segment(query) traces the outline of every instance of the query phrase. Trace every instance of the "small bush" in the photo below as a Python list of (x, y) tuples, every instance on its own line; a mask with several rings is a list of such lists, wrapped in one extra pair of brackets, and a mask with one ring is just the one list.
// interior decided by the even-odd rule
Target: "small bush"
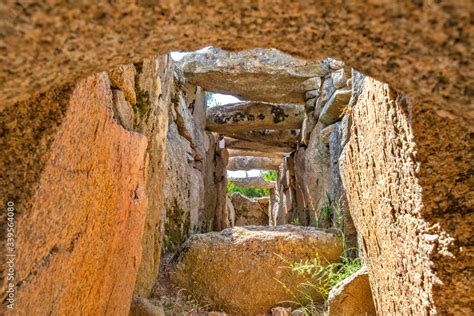
[(282, 258), (290, 268), (291, 273), (303, 279), (303, 282), (300, 283), (297, 292), (292, 291), (283, 283), (278, 280), (293, 298), (290, 302), (295, 305), (307, 315), (314, 315), (323, 314), (324, 308), (317, 304), (319, 294), (327, 301), (330, 290), (339, 283), (356, 272), (363, 266), (360, 258), (354, 258), (341, 257), (341, 262), (333, 263), (324, 262), (318, 257), (309, 260), (294, 262), (290, 262)]
[(227, 191), (230, 195), (231, 194), (235, 192), (238, 192), (247, 197), (251, 198), (258, 197), (262, 197), (269, 196), (269, 190), (267, 189), (251, 188), (243, 188), (234, 184), (231, 180), (227, 180)]

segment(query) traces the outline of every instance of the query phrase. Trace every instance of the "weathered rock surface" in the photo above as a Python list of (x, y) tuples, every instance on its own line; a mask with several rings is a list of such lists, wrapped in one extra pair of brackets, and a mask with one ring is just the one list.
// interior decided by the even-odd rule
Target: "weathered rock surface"
[(135, 293), (145, 297), (149, 295), (159, 270), (160, 251), (162, 238), (160, 229), (164, 199), (163, 188), (165, 171), (166, 139), (168, 128), (168, 113), (173, 86), (173, 80), (170, 60), (167, 55), (158, 57), (150, 58), (134, 65), (137, 69), (135, 83), (137, 102), (133, 107), (134, 113), (133, 125), (135, 130), (141, 131), (147, 136), (148, 142), (147, 150), (148, 158), (148, 165), (146, 193), (149, 199), (142, 241), (143, 254), (135, 287)]
[(300, 129), (304, 116), (304, 107), (296, 104), (279, 104), (264, 102), (254, 102), (248, 101), (211, 107), (207, 111), (207, 119), (206, 128), (211, 131), (225, 134), (232, 133), (247, 132), (250, 130), (260, 130), (269, 129), (273, 130)]
[(213, 306), (217, 306), (232, 314), (247, 314), (252, 315), (269, 312), (271, 308), (278, 305), (283, 301), (293, 299), (277, 280), (282, 282), (293, 289), (299, 283), (295, 276), (291, 275), (279, 255), (291, 261), (313, 258), (316, 254), (330, 262), (338, 260), (342, 252), (341, 240), (333, 234), (315, 228), (286, 225), (285, 226), (267, 227), (252, 226), (229, 228), (219, 233), (215, 232), (195, 235), (186, 241), (179, 257), (173, 281), (179, 286), (190, 290), (199, 295), (201, 300), (208, 302)]
[(165, 313), (162, 306), (158, 305), (156, 305), (148, 299), (135, 295), (134, 294), (129, 314), (127, 315), (132, 316), (165, 316)]
[(341, 115), (344, 109), (348, 104), (351, 97), (352, 93), (351, 89), (339, 89), (341, 90), (336, 90), (327, 102), (321, 111), (319, 118), (321, 122), (327, 125), (333, 124), (333, 123), (338, 121), (342, 118)]
[(325, 74), (318, 61), (305, 61), (291, 56), (274, 49), (256, 49), (240, 52), (230, 52), (217, 48), (211, 48), (204, 52), (196, 52), (185, 56), (178, 64), (187, 79), (193, 83), (201, 86), (208, 91), (234, 95), (244, 100), (272, 102), (277, 103), (304, 103), (304, 95), (305, 91), (303, 83), (310, 78)]
[[(13, 109), (2, 112), (2, 119), (9, 124), (5, 125), (3, 142), (10, 145), (11, 154), (16, 153), (24, 162), (33, 156), (36, 160), (34, 165), (42, 163), (41, 171), (32, 169), (23, 176), (30, 181), (31, 195), (18, 200), (15, 196), (1, 196), (15, 201), (17, 230), (16, 235), (15, 281), (16, 285), (15, 314), (56, 314), (60, 315), (89, 314), (127, 314), (141, 257), (141, 241), (148, 200), (146, 195), (147, 163), (146, 154), (147, 138), (139, 133), (127, 131), (114, 118), (111, 84), (106, 73), (101, 73), (80, 81), (72, 90), (68, 88), (28, 101), (34, 104), (20, 103)], [(1, 301), (5, 302), (5, 290), (3, 283)], [(12, 146), (18, 142), (22, 143), (20, 147)], [(38, 151), (32, 151), (36, 146), (40, 146)], [(26, 109), (37, 109), (29, 113)], [(25, 149), (25, 155), (18, 155)], [(52, 124), (53, 118), (57, 124)]]
[(364, 83), (356, 105), (352, 109), (351, 138), (344, 148), (340, 161), (340, 168), (352, 217), (361, 237), (362, 248), (370, 278), (377, 314), (417, 314), (464, 315), (472, 314), (472, 272), (467, 267), (471, 265), (472, 246), (468, 245), (472, 234), (472, 212), (468, 211), (473, 205), (472, 191), (467, 184), (468, 172), (472, 165), (472, 153), (467, 125), (439, 115), (431, 109), (431, 104), (413, 101), (395, 92), (383, 83), (367, 78)]
[(268, 215), (269, 209), (269, 197), (257, 198), (249, 198), (237, 192), (231, 195), (230, 198), (235, 214), (234, 225), (232, 226), (242, 226), (255, 225), (264, 226), (269, 225), (269, 219)]
[(282, 162), (282, 158), (253, 157), (251, 156), (241, 156), (237, 157), (231, 157), (227, 166), (227, 170), (250, 170), (254, 169), (263, 170), (276, 170)]
[(255, 176), (257, 177), (250, 177), (232, 178), (228, 179), (231, 181), (236, 185), (245, 188), (260, 188), (271, 189), (275, 187), (275, 181), (269, 181), (260, 176)]
[(328, 312), (329, 316), (375, 316), (376, 312), (372, 296), (367, 269), (364, 267), (331, 289), (328, 299)]
[(265, 152), (257, 150), (250, 150), (232, 149), (228, 149), (229, 158), (230, 157), (239, 157), (243, 156), (258, 157), (264, 157), (268, 158), (281, 159), (285, 153), (281, 152)]
[(230, 138), (231, 137), (224, 137), (226, 148), (232, 149), (247, 150), (264, 152), (273, 153), (292, 152), (296, 147), (296, 143), (284, 143), (272, 145), (258, 142), (248, 141)]
[(270, 145), (277, 145), (281, 146), (284, 145), (294, 147), (298, 140), (300, 130), (257, 130), (253, 131), (249, 131), (238, 133), (222, 134), (231, 138), (243, 140), (251, 142), (256, 142), (265, 144)]
[(134, 64), (118, 65), (107, 72), (111, 82), (112, 87), (123, 91), (126, 100), (132, 105), (136, 105), (137, 99), (135, 88), (135, 78), (137, 73)]
[(368, 75), (390, 84), (395, 88), (419, 99), (431, 100), (433, 108), (447, 111), (462, 119), (470, 105), (470, 88), (472, 84), (471, 42), (461, 30), (470, 30), (470, 1), (452, 1), (422, 5), (417, 2), (405, 0), (383, 6), (376, 2), (353, 2), (336, 5), (331, 1), (319, 2), (304, 6), (296, 2), (286, 2), (276, 8), (273, 3), (260, 3), (249, 8), (247, 4), (237, 2), (230, 4), (217, 1), (204, 8), (199, 4), (179, 3), (146, 3), (139, 1), (127, 4), (78, 6), (74, 3), (51, 4), (38, 1), (20, 7), (13, 2), (6, 2), (0, 9), (5, 18), (2, 37), (4, 53), (0, 55), (0, 84), (0, 106), (8, 106), (17, 101), (79, 79), (103, 69), (178, 50), (191, 51), (210, 45), (236, 51), (258, 47), (271, 47), (312, 60), (333, 56)]

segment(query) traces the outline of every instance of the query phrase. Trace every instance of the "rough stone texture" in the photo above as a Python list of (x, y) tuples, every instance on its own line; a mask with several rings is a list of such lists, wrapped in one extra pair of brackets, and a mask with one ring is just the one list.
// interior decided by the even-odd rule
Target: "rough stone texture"
[(135, 105), (137, 100), (135, 88), (135, 84), (136, 70), (135, 66), (131, 64), (125, 65), (120, 65), (113, 68), (108, 72), (112, 87), (118, 89), (122, 91), (127, 101), (133, 105)]
[(165, 313), (162, 306), (153, 304), (156, 302), (151, 302), (151, 301), (145, 298), (138, 296), (134, 295), (133, 298), (129, 314), (127, 315), (132, 316), (165, 316)]
[(364, 267), (331, 289), (328, 299), (328, 312), (329, 316), (375, 316), (376, 312), (372, 296), (367, 269)]
[(304, 103), (304, 95), (305, 91), (303, 83), (313, 77), (324, 75), (319, 62), (302, 60), (281, 52), (275, 49), (256, 49), (240, 52), (230, 52), (217, 48), (211, 48), (204, 52), (196, 52), (185, 56), (178, 64), (187, 79), (197, 85), (202, 86), (205, 90), (220, 93), (234, 95), (243, 100), (272, 102), (277, 103)]
[(246, 171), (254, 169), (263, 170), (276, 170), (282, 162), (281, 158), (254, 157), (250, 156), (240, 156), (238, 157), (231, 157), (227, 166), (227, 170), (246, 170)]
[[(33, 109), (30, 104), (18, 104), (14, 111), (2, 111), (2, 119), (7, 119), (4, 142), (13, 145), (20, 139), (23, 143), (28, 135), (36, 135), (28, 146), (9, 146), (11, 154), (39, 147), (36, 165), (41, 162), (42, 168), (35, 172), (37, 178), (20, 178), (17, 184), (28, 183), (31, 195), (18, 199), (13, 195), (1, 197), (14, 200), (18, 208), (16, 216), (16, 301), (14, 315), (25, 315), (33, 311), (37, 314), (127, 314), (141, 257), (141, 240), (147, 205), (146, 187), (147, 161), (146, 155), (147, 139), (142, 134), (126, 131), (114, 118), (111, 85), (106, 73), (100, 73), (79, 82), (71, 92), (67, 89), (59, 93), (43, 95), (31, 101), (39, 111), (44, 105), (43, 111), (30, 113), (21, 109)], [(39, 123), (28, 125), (17, 125), (24, 117), (32, 120), (30, 114)], [(1, 294), (4, 303), (5, 288), (3, 283)], [(49, 121), (49, 127), (44, 129), (41, 124)], [(52, 118), (56, 118), (57, 125), (52, 125)]]
[(304, 118), (304, 107), (296, 104), (279, 104), (264, 102), (257, 102), (249, 101), (210, 107), (207, 112), (207, 119), (206, 128), (211, 131), (224, 134), (233, 133), (246, 132), (253, 130), (261, 130), (268, 129), (277, 130), (300, 129)]
[[(204, 91), (199, 87), (193, 85), (179, 76), (179, 73), (175, 73), (175, 84), (173, 94), (173, 107), (169, 111), (170, 122), (167, 139), (166, 169), (164, 191), (165, 200), (164, 211), (164, 233), (162, 233), (164, 241), (163, 251), (174, 251), (194, 232), (206, 232), (213, 229), (216, 213), (219, 212), (223, 218), (228, 218), (225, 214), (225, 200), (221, 195), (225, 187), (221, 184), (226, 183), (225, 176), (225, 164), (228, 162), (221, 160), (220, 151), (217, 145), (218, 139), (214, 134), (205, 131), (206, 106), (204, 100)], [(227, 228), (227, 223), (223, 224), (219, 216), (220, 225)]]
[(334, 126), (329, 139), (330, 184), (329, 191), (328, 193), (331, 199), (333, 208), (332, 220), (335, 227), (341, 230), (345, 234), (344, 242), (347, 256), (354, 257), (358, 256), (358, 245), (357, 232), (350, 213), (349, 207), (347, 202), (346, 193), (341, 179), (339, 165), (339, 159), (342, 152), (344, 143), (342, 131), (344, 127), (341, 121), (340, 122), (330, 126)]
[(277, 175), (277, 180), (274, 194), (276, 201), (272, 203), (270, 218), (271, 216), (271, 222), (275, 225), (281, 225), (293, 222), (297, 217), (294, 213), (296, 209), (296, 198), (294, 184), (294, 175), (295, 175), (293, 157), (285, 157), (285, 158), (279, 168)]
[(232, 149), (247, 150), (264, 152), (271, 153), (276, 153), (291, 152), (296, 148), (296, 143), (284, 143), (272, 145), (259, 142), (248, 141), (230, 138), (231, 137), (224, 137), (226, 148)]
[(126, 99), (124, 93), (120, 90), (116, 90), (112, 90), (113, 96), (114, 115), (117, 121), (128, 130), (133, 130), (134, 120), (134, 114), (133, 109), (130, 103)]
[(280, 152), (278, 153), (272, 152), (264, 152), (256, 150), (250, 150), (232, 149), (228, 149), (229, 158), (230, 157), (239, 157), (243, 156), (258, 157), (265, 157), (269, 158), (280, 159), (282, 158), (284, 153)]
[(148, 168), (146, 193), (149, 199), (142, 242), (143, 254), (135, 288), (135, 293), (144, 297), (148, 297), (153, 286), (159, 269), (161, 241), (160, 229), (164, 202), (163, 190), (165, 170), (166, 140), (168, 121), (168, 114), (173, 84), (173, 76), (169, 56), (161, 56), (147, 59), (140, 63), (135, 64), (137, 71), (137, 77), (135, 78), (137, 102), (133, 107), (134, 111), (134, 128), (144, 133), (148, 139)]
[(320, 114), (319, 119), (323, 124), (329, 125), (340, 120), (344, 109), (348, 104), (351, 97), (352, 93), (351, 89), (341, 89), (335, 91), (330, 98), (326, 103)]
[(268, 209), (269, 205), (269, 198), (248, 198), (237, 192), (231, 195), (231, 202), (235, 212), (235, 221), (233, 226), (240, 226), (257, 225), (264, 226), (269, 225)]
[(219, 233), (216, 232), (194, 235), (183, 245), (174, 276), (174, 282), (179, 286), (190, 290), (200, 296), (201, 300), (209, 303), (213, 307), (219, 307), (231, 314), (241, 314), (252, 315), (269, 312), (272, 307), (279, 305), (281, 301), (290, 300), (291, 296), (275, 278), (283, 282), (293, 289), (298, 282), (297, 277), (291, 275), (279, 255), (291, 261), (296, 260), (313, 258), (315, 253), (331, 262), (338, 260), (342, 252), (341, 240), (333, 234), (315, 228), (286, 225), (271, 227), (253, 226), (229, 228)]
[(179, 134), (176, 124), (173, 122), (169, 127), (167, 139), (167, 152), (165, 160), (166, 168), (164, 187), (164, 222), (163, 247), (164, 251), (172, 251), (177, 249), (187, 238), (191, 232), (199, 228), (199, 215), (200, 211), (204, 206), (204, 185), (203, 178), (199, 170), (193, 168), (194, 158), (194, 152), (189, 142)]
[(316, 225), (322, 227), (329, 227), (332, 223), (330, 216), (324, 212), (320, 211), (328, 204), (328, 195), (331, 185), (331, 173), (329, 153), (329, 141), (324, 142), (322, 130), (322, 124), (318, 122), (311, 133), (307, 148), (299, 150), (295, 155), (295, 179), (298, 196), (303, 196), (304, 202), (299, 202), (298, 213), (303, 209), (309, 214), (299, 219), (302, 220), (306, 217), (305, 221), (309, 221), (309, 224)]
[(271, 309), (271, 315), (274, 316), (290, 316), (291, 314), (291, 307), (286, 308), (284, 307), (275, 307)]
[(137, 61), (149, 56), (180, 50), (194, 50), (208, 45), (236, 50), (264, 47), (276, 48), (288, 53), (314, 60), (332, 56), (373, 77), (390, 84), (395, 89), (424, 101), (431, 100), (433, 108), (447, 111), (461, 118), (472, 109), (471, 102), (473, 81), (471, 59), (471, 42), (469, 38), (471, 6), (469, 1), (450, 0), (440, 3), (421, 3), (408, 0), (400, 1), (336, 2), (327, 0), (307, 3), (287, 2), (277, 6), (269, 2), (254, 4), (236, 2), (231, 4), (218, 1), (209, 1), (205, 6), (186, 2), (152, 3), (135, 0), (130, 3), (92, 4), (63, 3), (59, 5), (39, 1), (19, 4), (7, 2), (0, 7), (2, 22), (0, 65), (0, 105), (7, 106), (36, 94), (113, 66)]
[(352, 217), (362, 240), (362, 249), (366, 261), (377, 312), (381, 314), (417, 314), (468, 315), (473, 313), (472, 281), (474, 277), (469, 267), (472, 263), (473, 248), (468, 242), (472, 238), (473, 206), (472, 179), (469, 175), (472, 170), (472, 142), (469, 137), (469, 126), (460, 120), (454, 120), (444, 112), (433, 111), (432, 104), (412, 100), (394, 92), (388, 86), (373, 79), (366, 79), (356, 105), (352, 109), (351, 137), (340, 159), (340, 167)]
[(238, 139), (253, 142), (257, 142), (269, 145), (273, 145), (294, 147), (297, 141), (299, 136), (300, 130), (255, 130), (253, 131), (248, 131), (240, 133), (236, 133), (222, 134), (231, 138)]
[(232, 178), (228, 179), (233, 182), (236, 185), (245, 188), (260, 188), (271, 189), (275, 187), (276, 183), (275, 181), (271, 181), (267, 180), (260, 176), (257, 176), (253, 177)]
[(235, 223), (235, 210), (230, 197), (226, 194), (226, 210), (228, 218), (228, 222), (227, 226), (230, 227), (234, 227)]

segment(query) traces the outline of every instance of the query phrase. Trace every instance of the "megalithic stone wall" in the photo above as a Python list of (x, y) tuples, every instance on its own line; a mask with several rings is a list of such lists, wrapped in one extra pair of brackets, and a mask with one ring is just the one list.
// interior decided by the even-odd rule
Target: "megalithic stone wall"
[(434, 111), (431, 104), (419, 103), (393, 91), (389, 86), (368, 77), (364, 82), (358, 101), (352, 109), (351, 136), (340, 159), (340, 166), (352, 217), (362, 240), (363, 255), (368, 267), (370, 282), (377, 311), (382, 315), (408, 314), (415, 315), (437, 314), (442, 315), (472, 315), (473, 298), (472, 245), (468, 244), (472, 236), (472, 226), (473, 192), (468, 186), (472, 163), (472, 142), (469, 137), (468, 126), (462, 121), (453, 120), (442, 111)]
[[(5, 129), (4, 139), (16, 155), (23, 158), (17, 161), (16, 176), (17, 194), (12, 190), (7, 198), (15, 202), (17, 208), (16, 221), (15, 279), (16, 295), (14, 315), (24, 315), (33, 313), (38, 315), (55, 314), (60, 315), (89, 314), (122, 314), (128, 311), (141, 256), (141, 241), (148, 201), (146, 192), (147, 184), (147, 139), (143, 134), (126, 128), (118, 121), (111, 81), (106, 73), (99, 73), (78, 82), (71, 90), (67, 87), (51, 91), (2, 113), (2, 118), (12, 123)], [(3, 304), (5, 304), (5, 282), (1, 290)], [(7, 310), (2, 305), (2, 314)], [(26, 173), (19, 173), (22, 167)], [(29, 108), (35, 112), (24, 111)]]

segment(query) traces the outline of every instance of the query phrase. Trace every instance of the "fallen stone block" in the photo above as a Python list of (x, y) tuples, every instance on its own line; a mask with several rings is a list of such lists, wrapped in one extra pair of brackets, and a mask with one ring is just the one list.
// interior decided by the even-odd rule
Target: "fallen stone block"
[(228, 228), (220, 232), (215, 232), (194, 235), (185, 242), (179, 255), (176, 259), (177, 264), (172, 278), (176, 285), (189, 290), (196, 294), (199, 300), (209, 303), (211, 308), (218, 307), (230, 314), (249, 315), (269, 313), (271, 308), (293, 298), (283, 286), (281, 282), (291, 289), (296, 290), (302, 281), (295, 273), (290, 273), (289, 268), (282, 258), (291, 261), (296, 261), (310, 259), (318, 256), (323, 260), (333, 262), (338, 261), (342, 253), (342, 243), (340, 237), (325, 230), (312, 227), (305, 227), (289, 225), (280, 226), (251, 226)]
[(349, 89), (342, 89), (334, 92), (334, 93), (331, 97), (327, 102), (321, 112), (319, 117), (319, 121), (326, 125), (332, 124), (338, 121), (342, 118), (341, 115), (343, 112), (343, 110), (347, 105), (351, 97), (352, 91)]
[(373, 300), (367, 271), (366, 267), (364, 267), (337, 285), (330, 291), (328, 299), (328, 306), (329, 316), (350, 315), (376, 315), (376, 312)]

